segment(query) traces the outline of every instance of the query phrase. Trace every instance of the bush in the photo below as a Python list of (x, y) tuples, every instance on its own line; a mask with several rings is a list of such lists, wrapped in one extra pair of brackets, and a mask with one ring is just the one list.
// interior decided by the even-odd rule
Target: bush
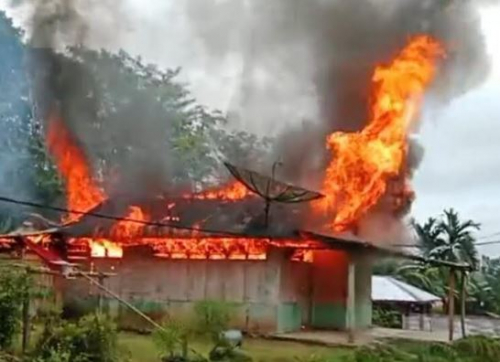
[(373, 314), (372, 318), (373, 324), (380, 327), (389, 328), (402, 328), (402, 317), (401, 313), (393, 309), (376, 306), (373, 309)]
[(352, 362), (445, 362), (498, 362), (500, 359), (500, 340), (483, 336), (474, 336), (454, 342), (453, 344), (419, 342), (400, 344), (397, 346), (385, 344), (379, 344), (357, 348), (353, 355), (349, 357), (347, 361)]
[(20, 360), (16, 357), (9, 354), (3, 353), (5, 352), (0, 351), (0, 362), (19, 362)]
[(486, 362), (498, 362), (500, 359), (500, 341), (494, 338), (483, 336), (473, 336), (458, 341), (454, 343), (454, 348), (460, 356), (467, 356), (474, 357), (475, 361)]
[(118, 337), (116, 327), (110, 320), (103, 316), (96, 314), (87, 316), (76, 322), (70, 322), (60, 321), (56, 324), (50, 324), (46, 325), (39, 340), (35, 349), (34, 355), (36, 362), (65, 362), (68, 357), (70, 362), (115, 362), (120, 361), (117, 340)]
[(162, 357), (162, 361), (178, 361), (186, 360), (188, 355), (188, 340), (191, 332), (188, 324), (174, 320), (170, 320), (164, 324), (162, 329), (156, 329), (153, 335), (153, 340)]
[(62, 318), (69, 320), (78, 320), (84, 317), (84, 316), (96, 313), (97, 309), (98, 303), (96, 298), (84, 298), (86, 299), (78, 298), (72, 298), (68, 297), (65, 298), (62, 310)]
[(197, 302), (194, 307), (194, 328), (197, 335), (210, 337), (214, 343), (218, 343), (220, 340), (222, 332), (228, 329), (230, 321), (232, 320), (234, 313), (234, 305), (225, 302), (205, 300)]
[(355, 352), (353, 358), (355, 362), (407, 362), (415, 360), (414, 356), (402, 350), (392, 346), (385, 344), (378, 344), (374, 345), (358, 348)]
[(21, 318), (21, 310), (23, 302), (29, 297), (30, 290), (32, 285), (32, 281), (28, 274), (24, 272), (13, 271), (8, 269), (2, 268), (0, 275), (0, 349), (4, 350), (11, 348), (15, 335), (19, 330)]

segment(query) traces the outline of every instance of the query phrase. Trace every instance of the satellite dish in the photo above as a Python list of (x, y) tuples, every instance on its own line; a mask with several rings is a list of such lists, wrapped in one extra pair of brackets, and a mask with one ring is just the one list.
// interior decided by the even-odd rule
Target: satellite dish
[(309, 202), (325, 196), (317, 192), (308, 190), (304, 188), (288, 184), (274, 179), (275, 168), (280, 164), (274, 162), (272, 170), (272, 177), (265, 176), (257, 172), (243, 168), (235, 166), (224, 161), (225, 166), (235, 179), (242, 183), (247, 189), (263, 198), (265, 202), (265, 224), (268, 225), (270, 207), (272, 202), (287, 203), (289, 204), (294, 203)]

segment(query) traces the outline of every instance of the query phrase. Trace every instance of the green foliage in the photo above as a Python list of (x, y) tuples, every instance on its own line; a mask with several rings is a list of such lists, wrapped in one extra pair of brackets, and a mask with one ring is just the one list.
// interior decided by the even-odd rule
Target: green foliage
[(228, 329), (230, 321), (231, 321), (234, 315), (234, 305), (226, 302), (207, 300), (196, 302), (194, 309), (194, 327), (197, 334), (203, 336), (210, 337), (216, 345), (220, 340), (221, 334), (223, 331)]
[(401, 264), (401, 260), (389, 259), (385, 259), (378, 261), (373, 267), (373, 275), (392, 276), (396, 276), (399, 268), (400, 268)]
[(20, 362), (20, 359), (13, 355), (0, 351), (0, 362)]
[(372, 319), (372, 323), (377, 326), (387, 328), (402, 328), (402, 317), (401, 313), (396, 310), (374, 306), (373, 311)]
[(413, 342), (404, 344), (392, 342), (391, 344), (385, 343), (379, 343), (361, 347), (355, 350), (353, 356), (349, 356), (347, 361), (352, 362), (446, 362), (498, 362), (500, 355), (500, 343), (498, 339), (491, 338), (483, 336), (476, 336), (457, 341), (452, 344)]
[[(76, 46), (57, 58), (61, 70), (54, 86), (58, 89), (67, 91), (56, 95), (61, 104), (70, 105), (62, 109), (62, 117), (71, 124), (78, 124), (79, 142), (84, 145), (92, 142), (100, 147), (87, 147), (88, 155), (93, 161), (94, 172), (105, 180), (109, 180), (118, 174), (121, 182), (128, 182), (129, 163), (135, 167), (140, 164), (158, 168), (158, 177), (165, 177), (157, 182), (198, 189), (221, 181), (221, 175), (226, 178), (227, 172), (221, 172), (223, 167), (220, 160), (229, 157), (238, 163), (261, 158), (268, 145), (266, 141), (245, 132), (231, 132), (226, 129), (226, 119), (220, 112), (210, 110), (197, 103), (185, 84), (178, 80), (181, 69), (163, 69), (133, 57), (123, 51), (116, 53), (91, 50)], [(39, 92), (43, 98), (46, 93), (43, 88), (51, 78), (49, 72), (38, 71), (34, 76), (42, 87)], [(162, 174), (163, 169), (168, 169), (166, 175)]]
[(32, 286), (32, 280), (28, 274), (23, 271), (11, 270), (2, 267), (0, 275), (0, 349), (4, 350), (11, 347), (15, 336), (19, 329), (21, 316), (21, 308), (24, 301), (29, 297)]
[(390, 345), (381, 343), (382, 344), (371, 345), (359, 348), (355, 352), (353, 358), (354, 362), (407, 362), (415, 360), (410, 354), (403, 350)]
[(62, 311), (62, 318), (66, 320), (77, 320), (85, 316), (93, 313), (97, 310), (98, 304), (97, 298), (93, 297), (85, 298), (73, 298), (69, 297), (64, 300)]
[(475, 336), (460, 340), (454, 343), (454, 347), (460, 356), (470, 356), (471, 361), (492, 362), (498, 362), (500, 358), (500, 340), (491, 338), (484, 336)]
[(96, 314), (87, 316), (76, 322), (55, 321), (44, 326), (42, 334), (37, 342), (34, 353), (35, 360), (40, 362), (59, 361), (93, 362), (116, 362), (121, 361), (119, 350), (117, 344), (117, 331), (115, 326), (107, 317)]
[(188, 340), (191, 334), (191, 329), (188, 323), (184, 323), (177, 320), (171, 319), (162, 325), (163, 329), (156, 329), (153, 335), (153, 340), (163, 359), (187, 358), (188, 352)]
[[(454, 209), (444, 210), (442, 217), (438, 218), (430, 218), (424, 223), (412, 222), (418, 241), (419, 252), (425, 258), (469, 265), (473, 268), (477, 268), (479, 264), (478, 255), (474, 242), (474, 231), (479, 230), (480, 225), (471, 220), (461, 220), (458, 213)], [(448, 290), (449, 268), (430, 264), (425, 262), (404, 262), (398, 266), (394, 263), (382, 267), (391, 275), (440, 297), (445, 301), (448, 297)], [(468, 292), (472, 291), (471, 285), (479, 279), (474, 276), (471, 281), (466, 287)], [(457, 291), (458, 287), (455, 291), (455, 297), (458, 297)]]
[(414, 223), (415, 230), (419, 239), (420, 249), (425, 257), (453, 262), (470, 264), (475, 269), (478, 264), (478, 254), (474, 244), (473, 230), (479, 230), (480, 225), (471, 220), (461, 221), (457, 212), (454, 209), (444, 210), (444, 215), (441, 219), (429, 218), (425, 224)]

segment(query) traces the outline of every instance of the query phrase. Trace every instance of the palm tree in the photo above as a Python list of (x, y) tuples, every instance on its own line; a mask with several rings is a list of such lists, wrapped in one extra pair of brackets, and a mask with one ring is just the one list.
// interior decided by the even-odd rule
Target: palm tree
[(444, 260), (461, 263), (465, 263), (471, 265), (475, 269), (479, 266), (479, 260), (477, 250), (475, 246), (473, 232), (480, 229), (480, 224), (477, 223), (471, 220), (460, 221), (458, 213), (454, 209), (444, 210), (444, 218), (438, 225), (442, 235), (442, 239), (440, 238), (437, 240), (444, 240), (444, 243), (436, 247), (433, 252)]
[(458, 213), (454, 209), (444, 210), (444, 218), (440, 219), (431, 218), (424, 224), (413, 223), (416, 232), (419, 240), (419, 246), (423, 256), (434, 259), (458, 263), (465, 263), (471, 265), (475, 270), (479, 263), (478, 253), (474, 244), (473, 230), (479, 230), (480, 225), (471, 220), (460, 221)]
[[(479, 263), (478, 253), (474, 244), (473, 230), (479, 230), (480, 225), (471, 220), (460, 221), (458, 213), (454, 209), (444, 210), (444, 217), (439, 220), (430, 217), (427, 222), (422, 225), (414, 222), (414, 227), (418, 236), (420, 249), (423, 255), (428, 258), (457, 263), (470, 265), (472, 269), (476, 269)], [(462, 292), (461, 297), (462, 334), (465, 336), (465, 323), (464, 319), (466, 295), (467, 281), (468, 276), (466, 272), (462, 272), (461, 287)], [(455, 270), (451, 269), (449, 274), (450, 278), (450, 287), (455, 290), (454, 285), (456, 278)], [(440, 273), (445, 280), (445, 274), (441, 269)]]

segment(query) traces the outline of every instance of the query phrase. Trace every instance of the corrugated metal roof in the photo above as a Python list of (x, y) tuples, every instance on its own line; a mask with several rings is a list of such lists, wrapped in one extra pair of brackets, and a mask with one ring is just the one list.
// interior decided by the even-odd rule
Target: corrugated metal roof
[(389, 276), (372, 276), (372, 301), (376, 302), (380, 302), (384, 301), (389, 302), (422, 303), (429, 303), (439, 301), (442, 299), (417, 287), (416, 287)]

